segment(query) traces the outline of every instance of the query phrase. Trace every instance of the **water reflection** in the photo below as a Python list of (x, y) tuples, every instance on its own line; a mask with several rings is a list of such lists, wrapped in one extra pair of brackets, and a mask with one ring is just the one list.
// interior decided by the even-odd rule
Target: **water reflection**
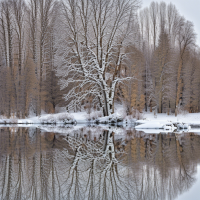
[(65, 134), (60, 134), (53, 132), (46, 132), (36, 128), (7, 128), (0, 128), (0, 199), (16, 199), (25, 200), (30, 199), (34, 200), (45, 199), (72, 199), (76, 200), (89, 199), (100, 199), (104, 200), (109, 199), (136, 199), (140, 200), (173, 199), (182, 193), (191, 188), (195, 181), (195, 177), (200, 159), (200, 136), (190, 133), (177, 134), (173, 133), (163, 134), (147, 134), (133, 130), (127, 131), (120, 129), (88, 128), (70, 129), (65, 129)]

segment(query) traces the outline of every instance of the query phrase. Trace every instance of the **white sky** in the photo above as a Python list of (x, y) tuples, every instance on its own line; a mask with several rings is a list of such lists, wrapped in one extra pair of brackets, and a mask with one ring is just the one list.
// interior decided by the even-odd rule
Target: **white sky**
[[(184, 16), (186, 20), (193, 22), (195, 30), (197, 34), (197, 43), (199, 47), (200, 45), (200, 0), (163, 0), (163, 1), (167, 3), (167, 4), (171, 2), (175, 5), (181, 16)], [(150, 4), (153, 0), (142, 0), (142, 8), (149, 6)], [(155, 2), (161, 2), (162, 0), (155, 0)]]

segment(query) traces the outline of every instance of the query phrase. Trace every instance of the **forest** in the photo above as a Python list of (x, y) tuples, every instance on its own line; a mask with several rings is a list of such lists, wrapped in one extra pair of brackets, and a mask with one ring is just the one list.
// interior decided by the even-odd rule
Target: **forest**
[(49, 113), (59, 112), (59, 107), (65, 107), (68, 112), (75, 112), (85, 110), (89, 111), (94, 110), (101, 111), (105, 117), (115, 112), (115, 105), (123, 104), (127, 115), (133, 115), (137, 112), (149, 111), (156, 113), (178, 114), (183, 110), (191, 113), (200, 112), (200, 50), (197, 44), (193, 23), (184, 18), (173, 4), (152, 2), (148, 7), (141, 9), (142, 2), (138, 0), (6, 0), (1, 0), (0, 6), (0, 115), (10, 117), (15, 116), (22, 119), (33, 113), (38, 117), (42, 111)]

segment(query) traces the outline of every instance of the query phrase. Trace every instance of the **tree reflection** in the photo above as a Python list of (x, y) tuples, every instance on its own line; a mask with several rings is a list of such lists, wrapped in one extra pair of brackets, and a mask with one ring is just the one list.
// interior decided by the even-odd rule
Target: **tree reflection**
[(173, 199), (183, 192), (190, 189), (195, 181), (196, 168), (199, 163), (200, 141), (200, 136), (191, 133), (183, 134), (168, 133), (170, 134), (147, 134), (133, 130), (124, 134), (124, 130), (106, 129), (86, 127), (75, 130), (71, 129), (66, 129), (66, 135), (61, 134), (42, 132), (38, 129), (29, 128), (0, 128), (0, 183), (1, 187), (0, 194), (0, 199), (57, 199), (72, 199), (77, 200), (87, 199), (91, 200), (96, 199), (102, 200), (111, 199), (138, 199), (142, 200), (169, 199)]

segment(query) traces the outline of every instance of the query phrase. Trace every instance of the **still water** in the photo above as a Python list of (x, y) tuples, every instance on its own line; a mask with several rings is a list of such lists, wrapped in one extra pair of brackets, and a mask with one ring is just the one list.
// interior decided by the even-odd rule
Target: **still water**
[(89, 127), (72, 127), (68, 128), (56, 127), (0, 127), (0, 200), (86, 200), (124, 200), (128, 199), (139, 200), (163, 200), (168, 199), (172, 200), (176, 199), (180, 200), (189, 199), (200, 199), (200, 183), (200, 175), (199, 171), (200, 155), (200, 136), (196, 133), (146, 133), (132, 129), (126, 130), (121, 128)]

